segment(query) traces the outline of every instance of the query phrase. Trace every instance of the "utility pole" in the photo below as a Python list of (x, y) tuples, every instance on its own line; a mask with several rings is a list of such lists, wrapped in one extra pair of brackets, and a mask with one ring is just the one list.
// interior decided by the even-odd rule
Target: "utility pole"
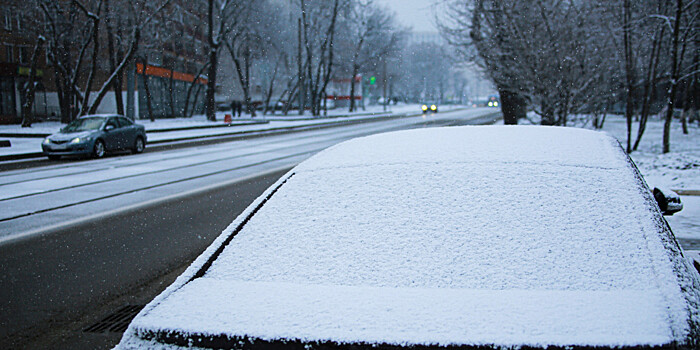
[(388, 83), (387, 74), (387, 64), (386, 59), (384, 59), (383, 66), (383, 71), (384, 69), (383, 76), (383, 104), (383, 111), (386, 112), (387, 110), (387, 81)]
[(298, 19), (298, 68), (299, 90), (298, 94), (299, 104), (299, 115), (304, 115), (305, 95), (306, 92), (305, 87), (305, 80), (303, 75), (302, 60), (302, 28), (301, 18)]
[[(136, 120), (135, 111), (135, 86), (134, 88), (135, 82), (135, 64), (129, 64), (127, 67), (127, 99), (126, 114), (127, 118), (132, 120)], [(145, 65), (144, 67), (144, 73), (145, 71)]]

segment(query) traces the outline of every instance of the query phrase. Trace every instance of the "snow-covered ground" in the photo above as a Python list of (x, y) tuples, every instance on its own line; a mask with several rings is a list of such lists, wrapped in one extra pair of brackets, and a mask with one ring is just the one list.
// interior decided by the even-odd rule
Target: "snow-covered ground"
[[(682, 131), (682, 126), (679, 120), (673, 120), (670, 139), (671, 145), (671, 153), (662, 154), (662, 143), (663, 121), (655, 116), (648, 121), (644, 135), (638, 149), (630, 155), (636, 164), (651, 188), (660, 186), (674, 190), (695, 191), (700, 191), (700, 125), (693, 123), (689, 125), (689, 134), (685, 135)], [(682, 196), (684, 209), (673, 216), (666, 218), (678, 238), (693, 239), (700, 239), (700, 196)], [(616, 115), (608, 115), (606, 119), (602, 130), (617, 139), (622, 145), (626, 145), (627, 139), (626, 122), (624, 116)], [(585, 123), (585, 116), (571, 124), (591, 129), (591, 123)], [(638, 128), (638, 122), (633, 122), (632, 140), (634, 144)], [(520, 124), (530, 124), (530, 121), (524, 120)], [(536, 119), (535, 115), (530, 115), (532, 120)]]

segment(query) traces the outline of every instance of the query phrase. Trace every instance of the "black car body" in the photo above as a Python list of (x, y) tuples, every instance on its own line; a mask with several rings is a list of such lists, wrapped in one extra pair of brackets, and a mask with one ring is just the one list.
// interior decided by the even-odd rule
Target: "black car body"
[(187, 347), (229, 349), (697, 349), (700, 339), (700, 276), (687, 261), (648, 186), (617, 140), (598, 132), (572, 128), (506, 126), (421, 128), (358, 138), (336, 145), (299, 164), (253, 202), (169, 288), (147, 305), (132, 322), (117, 349), (178, 349)]

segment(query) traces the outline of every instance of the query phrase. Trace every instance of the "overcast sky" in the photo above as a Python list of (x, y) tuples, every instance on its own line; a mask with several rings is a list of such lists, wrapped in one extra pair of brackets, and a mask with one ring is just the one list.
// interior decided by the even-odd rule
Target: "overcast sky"
[(378, 3), (388, 7), (397, 14), (398, 21), (403, 25), (411, 28), (416, 32), (438, 32), (433, 20), (433, 11), (432, 9), (434, 0), (377, 0)]

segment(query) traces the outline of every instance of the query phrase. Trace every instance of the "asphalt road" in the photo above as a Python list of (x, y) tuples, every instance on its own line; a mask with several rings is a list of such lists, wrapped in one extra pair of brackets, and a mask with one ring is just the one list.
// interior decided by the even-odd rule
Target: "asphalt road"
[[(452, 112), (453, 118), (428, 118), (414, 123), (396, 122), (364, 127), (341, 127), (295, 134), (294, 139), (313, 139), (319, 132), (327, 136), (324, 141), (294, 152), (283, 161), (272, 161), (264, 167), (257, 165), (246, 173), (240, 173), (236, 181), (224, 181), (220, 178), (207, 177), (205, 181), (190, 184), (206, 190), (192, 191), (183, 196), (167, 196), (148, 205), (130, 206), (123, 210), (98, 212), (88, 218), (48, 226), (49, 230), (33, 229), (33, 234), (0, 243), (0, 344), (5, 348), (95, 349), (112, 347), (121, 338), (118, 332), (89, 333), (82, 331), (103, 317), (128, 304), (143, 305), (165, 288), (240, 212), (293, 164), (330, 145), (352, 137), (390, 130), (448, 125), (489, 124), (496, 119), (493, 115), (464, 118), (464, 113)], [(18, 228), (25, 224), (19, 219), (8, 219), (5, 228), (17, 221)], [(89, 200), (68, 209), (75, 210), (93, 203)], [(25, 200), (36, 196), (30, 193), (17, 198)], [(36, 214), (30, 214), (23, 219), (30, 222)], [(98, 196), (93, 202), (107, 200)], [(327, 138), (331, 133), (339, 136)]]

